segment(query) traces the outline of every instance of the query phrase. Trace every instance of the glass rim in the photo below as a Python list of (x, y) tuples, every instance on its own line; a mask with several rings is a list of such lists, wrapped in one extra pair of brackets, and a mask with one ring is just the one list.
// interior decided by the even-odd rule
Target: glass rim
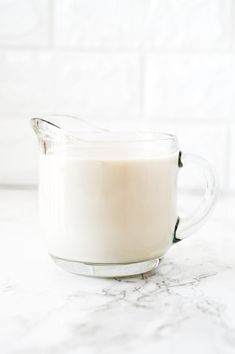
[[(41, 125), (45, 124), (53, 130), (57, 132), (57, 134), (69, 137), (76, 139), (80, 142), (108, 144), (123, 143), (121, 144), (136, 143), (144, 143), (165, 142), (170, 141), (168, 142), (175, 143), (178, 147), (178, 141), (177, 137), (173, 134), (154, 130), (147, 129), (129, 130), (121, 130), (95, 129), (91, 126), (88, 130), (79, 131), (66, 129), (46, 119), (37, 117), (39, 118), (31, 118), (31, 123), (34, 129), (37, 134), (43, 135), (43, 131), (45, 128)], [(56, 135), (55, 137), (53, 133), (53, 140), (56, 140)]]

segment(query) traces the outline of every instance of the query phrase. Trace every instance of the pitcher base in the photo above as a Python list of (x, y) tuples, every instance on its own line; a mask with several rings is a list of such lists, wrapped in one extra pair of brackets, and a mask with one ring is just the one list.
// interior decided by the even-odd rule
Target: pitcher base
[(159, 259), (153, 259), (145, 261), (140, 262), (123, 264), (99, 263), (87, 263), (75, 261), (68, 260), (57, 257), (53, 255), (50, 255), (56, 264), (60, 267), (69, 272), (76, 274), (88, 276), (93, 277), (103, 277), (107, 278), (112, 277), (122, 277), (140, 274), (145, 273), (154, 269), (159, 265)]

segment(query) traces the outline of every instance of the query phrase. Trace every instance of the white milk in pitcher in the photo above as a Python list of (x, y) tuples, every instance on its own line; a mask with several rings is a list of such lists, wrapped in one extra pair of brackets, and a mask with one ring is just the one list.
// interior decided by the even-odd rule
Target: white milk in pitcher
[(72, 150), (67, 149), (65, 153), (52, 152), (46, 155), (41, 154), (40, 163), (40, 186), (39, 191), (41, 220), (44, 233), (46, 237), (51, 255), (67, 260), (96, 263), (128, 263), (148, 260), (162, 255), (171, 246), (177, 216), (176, 211), (176, 186), (178, 167), (178, 152), (171, 155), (157, 157), (149, 152), (144, 156), (134, 153), (141, 158), (136, 158), (127, 153), (115, 156), (109, 148), (105, 154), (96, 154), (95, 149), (90, 153), (83, 152), (80, 156)]

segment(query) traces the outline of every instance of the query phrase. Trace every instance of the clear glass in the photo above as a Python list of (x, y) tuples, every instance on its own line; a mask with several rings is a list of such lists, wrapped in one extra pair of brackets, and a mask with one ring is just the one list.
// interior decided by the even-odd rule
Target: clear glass
[[(180, 153), (177, 138), (169, 134), (154, 132), (114, 132), (74, 117), (57, 115), (44, 118), (34, 118), (30, 121), (39, 139), (40, 153), (40, 170), (39, 193), (40, 216), (43, 233), (47, 242), (50, 254), (56, 263), (66, 270), (79, 274), (103, 277), (124, 276), (142, 273), (156, 268), (159, 261), (172, 244), (184, 238), (202, 224), (215, 202), (216, 192), (216, 183), (213, 170), (207, 161), (197, 156)], [(177, 179), (180, 168), (191, 163), (196, 164), (202, 171), (206, 181), (205, 197), (191, 218), (182, 219), (177, 212)]]

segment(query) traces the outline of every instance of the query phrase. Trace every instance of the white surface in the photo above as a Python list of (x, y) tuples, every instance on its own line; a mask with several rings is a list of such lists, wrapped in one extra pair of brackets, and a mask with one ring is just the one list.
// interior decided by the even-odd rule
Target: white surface
[(230, 161), (231, 162), (229, 166), (230, 167), (229, 172), (229, 188), (233, 190), (235, 189), (235, 125), (230, 131), (231, 146)]
[(206, 225), (192, 237), (173, 246), (164, 259), (155, 273), (119, 280), (95, 279), (72, 275), (57, 268), (49, 258), (39, 234), (36, 218), (36, 191), (0, 190), (0, 227), (1, 231), (0, 266), (0, 352), (6, 354), (69, 354), (80, 353), (84, 354), (99, 353), (145, 353), (178, 354), (198, 353), (215, 354), (233, 354), (235, 349), (235, 259), (234, 254), (235, 244), (234, 231), (235, 227), (234, 212), (235, 198), (231, 196), (220, 200), (214, 213)]

